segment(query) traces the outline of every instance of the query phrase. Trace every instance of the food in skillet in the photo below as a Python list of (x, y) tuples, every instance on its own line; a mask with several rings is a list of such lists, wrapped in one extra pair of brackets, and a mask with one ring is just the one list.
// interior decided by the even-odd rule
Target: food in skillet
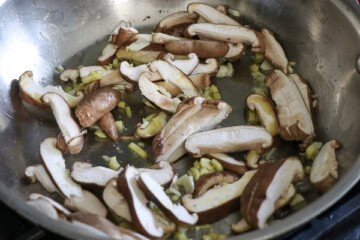
[[(239, 221), (232, 220), (231, 230), (234, 234), (268, 226), (273, 221), (304, 205), (306, 201), (306, 191), (303, 187), (308, 181), (321, 193), (328, 191), (335, 183), (338, 177), (335, 151), (341, 144), (334, 139), (323, 145), (315, 141), (316, 137), (312, 110), (315, 105), (312, 100), (310, 87), (302, 77), (293, 70), (294, 63), (288, 60), (284, 51), (272, 32), (266, 29), (256, 30), (240, 24), (237, 20), (238, 11), (221, 5), (215, 7), (200, 3), (190, 3), (185, 11), (173, 13), (161, 20), (152, 34), (142, 34), (123, 20), (112, 32), (109, 42), (97, 60), (97, 65), (64, 70), (59, 77), (65, 85), (40, 87), (37, 83), (31, 71), (24, 72), (19, 79), (20, 97), (27, 103), (39, 109), (52, 112), (59, 127), (59, 134), (43, 140), (40, 144), (40, 163), (25, 169), (25, 177), (32, 183), (37, 181), (50, 193), (57, 193), (65, 200), (63, 205), (43, 195), (32, 193), (27, 203), (51, 218), (64, 220), (101, 236), (107, 236), (114, 239), (140, 239), (173, 237), (177, 239), (187, 239), (187, 232), (195, 232), (204, 239), (224, 239), (225, 235), (214, 231), (211, 225), (235, 212)], [(249, 69), (255, 86), (246, 99), (246, 110), (247, 122), (231, 126), (221, 126), (222, 122), (231, 114), (233, 107), (224, 101), (213, 80), (233, 76), (234, 69), (232, 63), (247, 54), (254, 60)], [(136, 158), (154, 160), (151, 167), (137, 168), (131, 165), (121, 166), (115, 157), (103, 156), (109, 166), (96, 166), (80, 158), (85, 139), (95, 136), (99, 139), (126, 142)], [(125, 97), (132, 94), (142, 94), (144, 109), (151, 110), (151, 114), (143, 118), (131, 135), (123, 133), (125, 128), (124, 122), (118, 119), (118, 111), (130, 118), (134, 115), (130, 104)], [(298, 155), (275, 159), (272, 155), (287, 141), (299, 141)], [(193, 161), (186, 174), (178, 175), (173, 164), (178, 161)], [(69, 171), (66, 161), (68, 154), (76, 155), (78, 159)], [(151, 142), (151, 154), (147, 153), (141, 140)], [(244, 152), (243, 160), (237, 160), (236, 152)], [(186, 154), (195, 160), (181, 159)]]

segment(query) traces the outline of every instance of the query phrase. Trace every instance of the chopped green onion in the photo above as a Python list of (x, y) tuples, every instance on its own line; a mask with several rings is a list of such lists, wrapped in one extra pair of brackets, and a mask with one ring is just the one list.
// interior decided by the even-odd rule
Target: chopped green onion
[(261, 63), (260, 68), (261, 70), (265, 72), (268, 72), (273, 70), (274, 68), (273, 66), (269, 61), (265, 60)]
[(221, 78), (223, 78), (227, 76), (228, 68), (226, 65), (220, 65), (220, 67), (217, 73), (216, 72), (216, 77)]
[(139, 142), (138, 145), (142, 148), (146, 147), (144, 146), (146, 145), (142, 142)]
[(255, 111), (249, 110), (251, 109), (247, 109), (247, 123), (251, 125), (259, 125), (260, 123), (260, 121)]
[(91, 71), (87, 77), (82, 78), (82, 82), (85, 84), (87, 84), (101, 79), (103, 75), (103, 71)]
[(119, 68), (120, 64), (120, 62), (119, 58), (117, 58), (115, 57), (112, 62), (112, 67), (115, 68)]
[(198, 169), (194, 167), (192, 167), (188, 172), (189, 175), (193, 176), (194, 180), (196, 181), (198, 180), (200, 176), (200, 172), (199, 169)]
[(147, 157), (147, 153), (140, 147), (136, 144), (132, 142), (128, 145), (128, 147), (133, 153), (134, 154), (137, 156), (141, 157), (142, 159), (146, 159)]
[(304, 172), (309, 175), (310, 175), (312, 168), (312, 167), (308, 165), (308, 167), (307, 165), (304, 169)]
[(65, 70), (63, 66), (62, 65), (58, 65), (55, 69), (60, 73), (61, 73)]
[(322, 143), (320, 142), (315, 142), (310, 145), (310, 146), (306, 148), (305, 152), (305, 156), (307, 160), (314, 160), (318, 154), (321, 147), (322, 147)]
[(250, 71), (251, 73), (255, 73), (259, 71), (259, 65), (257, 64), (252, 64), (250, 67)]
[(254, 58), (253, 57), (254, 62), (258, 63), (262, 63), (260, 62), (264, 61), (265, 57), (264, 54), (260, 53), (255, 53)]
[(123, 101), (121, 101), (118, 103), (118, 107), (124, 109), (126, 105), (127, 104)]
[(183, 186), (187, 194), (193, 193), (194, 189), (194, 180), (193, 176), (185, 175), (181, 176), (183, 177), (178, 178), (174, 184), (174, 188), (178, 188), (178, 186)]
[(290, 203), (290, 205), (291, 207), (296, 209), (297, 208), (301, 206), (305, 201), (305, 199), (302, 195), (297, 193), (297, 195), (296, 193), (293, 199)]
[(232, 63), (228, 62), (227, 66), (227, 70), (226, 77), (232, 77), (234, 73), (234, 69)]
[(296, 64), (296, 62), (294, 61), (289, 61), (288, 65), (289, 63), (289, 66), (295, 66)]
[(100, 129), (98, 129), (95, 131), (95, 135), (99, 138), (103, 139), (107, 138), (106, 134)]
[(216, 92), (218, 93), (214, 93), (213, 95), (213, 99), (216, 100), (221, 100), (221, 96), (220, 93)]
[(131, 118), (132, 116), (132, 112), (130, 106), (126, 106), (125, 109), (126, 114), (128, 118)]
[(148, 99), (143, 98), (143, 103), (147, 106), (154, 109), (156, 108), (149, 102), (151, 101), (146, 100)]
[(209, 88), (210, 92), (213, 93), (218, 93), (219, 92), (218, 88), (214, 85), (212, 84)]
[(216, 160), (217, 159), (212, 159), (210, 162), (213, 167), (214, 167), (216, 171), (223, 171), (224, 169), (221, 163)]
[(120, 119), (119, 121), (115, 121), (115, 124), (118, 132), (122, 132), (125, 128), (123, 123)]
[(120, 165), (117, 160), (116, 156), (114, 156), (110, 158), (108, 162), (108, 165), (110, 169), (115, 170), (115, 171), (120, 169)]
[(146, 121), (150, 121), (157, 116), (157, 113), (155, 113), (148, 115), (145, 119)]
[(227, 10), (229, 14), (235, 17), (240, 17), (240, 11), (230, 8)]

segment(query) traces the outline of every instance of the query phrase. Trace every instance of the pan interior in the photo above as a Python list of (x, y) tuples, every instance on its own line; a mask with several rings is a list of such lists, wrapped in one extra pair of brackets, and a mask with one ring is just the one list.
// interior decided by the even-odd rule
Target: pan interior
[[(160, 19), (173, 12), (184, 10), (190, 1), (147, 1), (143, 0), (101, 1), (96, 2), (75, 0), (53, 1), (17, 1), (0, 1), (1, 20), (0, 25), (0, 48), (2, 55), (0, 62), (0, 157), (1, 161), (0, 176), (0, 197), (10, 206), (16, 209), (30, 219), (68, 237), (72, 231), (60, 231), (53, 222), (29, 210), (24, 203), (28, 195), (33, 192), (47, 194), (38, 184), (26, 185), (23, 179), (23, 173), (27, 166), (40, 163), (39, 150), (39, 143), (47, 137), (56, 137), (59, 130), (51, 114), (41, 112), (22, 103), (18, 95), (17, 77), (26, 70), (32, 70), (36, 80), (44, 84), (59, 84), (58, 75), (53, 70), (60, 64), (66, 68), (75, 68), (81, 65), (94, 65), (103, 48), (106, 44), (106, 38), (116, 24), (121, 20), (130, 21), (140, 32), (149, 33)], [(316, 99), (316, 107), (314, 112), (317, 140), (324, 142), (333, 139), (339, 140), (343, 145), (338, 154), (340, 179), (346, 176), (349, 181), (341, 188), (336, 186), (326, 199), (335, 198), (343, 194), (357, 178), (353, 168), (359, 155), (360, 125), (357, 121), (360, 115), (359, 74), (355, 69), (355, 59), (360, 51), (358, 22), (352, 18), (351, 5), (346, 6), (339, 3), (325, 0), (313, 1), (304, 0), (300, 1), (272, 0), (264, 1), (254, 0), (252, 1), (217, 1), (210, 4), (224, 3), (241, 12), (240, 22), (256, 28), (265, 27), (273, 31), (287, 54), (289, 61), (296, 61), (295, 71), (304, 77), (310, 84)], [(233, 107), (233, 112), (220, 126), (230, 126), (244, 124), (245, 99), (253, 86), (248, 69), (251, 61), (248, 54), (234, 64), (235, 73), (232, 78), (215, 79), (214, 83), (218, 86), (223, 99)], [(91, 131), (86, 137), (83, 151), (77, 156), (65, 155), (69, 169), (75, 161), (88, 161), (96, 165), (105, 165), (102, 155), (116, 156), (122, 166), (129, 164), (139, 167), (152, 164), (151, 160), (146, 161), (135, 158), (128, 149), (128, 142), (100, 141)], [(135, 114), (133, 118), (128, 119), (125, 114), (115, 111), (115, 118), (123, 120), (127, 129), (125, 133), (133, 133), (135, 126), (146, 114), (138, 91), (137, 94), (124, 96)], [(239, 217), (237, 212), (215, 225), (214, 230), (229, 234), (229, 225)], [(297, 152), (297, 145), (290, 142), (277, 151), (275, 157), (286, 156)], [(193, 159), (184, 158), (174, 165), (181, 175), (186, 172), (184, 166), (192, 165)], [(311, 190), (308, 197), (310, 203), (319, 196)], [(150, 153), (150, 141), (144, 141), (147, 145), (146, 149)], [(288, 227), (296, 225), (296, 219), (292, 218), (293, 222)], [(320, 209), (314, 209), (314, 213), (319, 213)], [(327, 200), (321, 197), (325, 206)]]

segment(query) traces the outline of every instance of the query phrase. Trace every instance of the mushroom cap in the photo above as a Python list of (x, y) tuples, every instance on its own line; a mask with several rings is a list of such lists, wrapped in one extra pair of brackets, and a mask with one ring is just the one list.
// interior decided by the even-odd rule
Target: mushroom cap
[(97, 65), (106, 65), (110, 63), (111, 63), (114, 58), (116, 54), (116, 52), (118, 48), (118, 46), (113, 44), (107, 44), (103, 50), (101, 55), (98, 57), (97, 61)]
[(118, 138), (118, 131), (116, 127), (114, 118), (111, 112), (108, 112), (97, 121), (99, 122), (97, 122), (99, 126), (106, 134), (108, 136), (114, 141), (116, 141)]

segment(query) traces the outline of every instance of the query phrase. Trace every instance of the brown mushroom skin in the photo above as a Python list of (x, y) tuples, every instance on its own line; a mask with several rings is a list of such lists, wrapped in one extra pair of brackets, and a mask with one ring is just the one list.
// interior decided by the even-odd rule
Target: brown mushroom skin
[(115, 123), (114, 118), (111, 112), (108, 112), (102, 117), (98, 120), (98, 124), (101, 129), (114, 141), (116, 141), (118, 137), (118, 132)]
[(222, 158), (217, 156), (217, 154), (205, 154), (205, 157), (212, 159), (216, 159), (219, 163), (220, 162), (224, 169), (228, 171), (236, 173), (238, 176), (242, 176), (248, 169), (245, 164), (241, 161), (238, 162), (242, 164), (240, 164), (236, 165), (230, 162), (225, 160)]
[(232, 183), (238, 180), (238, 176), (236, 174), (226, 171), (220, 171), (212, 173), (203, 175), (196, 181), (195, 185), (195, 189), (193, 195), (194, 199), (200, 196), (206, 192), (207, 190), (216, 185), (224, 183)]
[[(249, 225), (255, 228), (258, 228), (258, 223), (257, 214), (263, 202), (267, 197), (267, 190), (276, 174), (278, 169), (280, 169), (282, 166), (289, 158), (286, 158), (272, 163), (266, 163), (260, 166), (258, 170), (245, 188), (241, 198), (240, 204), (241, 208), (241, 213), (244, 218)], [(304, 175), (295, 175), (293, 181), (300, 180)]]
[(85, 96), (83, 100), (79, 104), (76, 108), (75, 113), (82, 127), (89, 127), (97, 121), (103, 116), (110, 111), (116, 107), (120, 100), (121, 96), (120, 92), (114, 89), (110, 85), (99, 89)]
[(199, 58), (213, 58), (222, 57), (226, 55), (229, 50), (229, 46), (226, 43), (218, 41), (200, 40), (180, 40), (176, 41), (171, 41), (165, 44), (165, 48), (168, 52), (179, 55), (186, 55), (190, 53), (196, 53)]
[(68, 151), (68, 148), (65, 140), (62, 133), (60, 132), (57, 137), (57, 145), (56, 145), (59, 150), (64, 153)]

